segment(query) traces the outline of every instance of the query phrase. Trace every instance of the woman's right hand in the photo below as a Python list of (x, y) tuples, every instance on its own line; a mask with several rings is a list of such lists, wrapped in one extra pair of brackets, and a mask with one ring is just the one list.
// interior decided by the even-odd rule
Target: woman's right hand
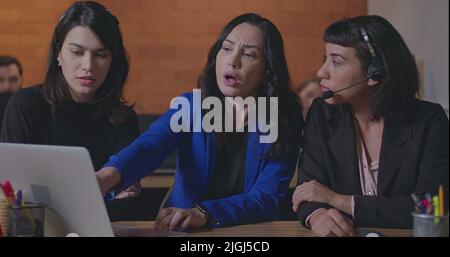
[(137, 197), (140, 194), (141, 190), (141, 185), (139, 180), (132, 185), (126, 189), (119, 193), (113, 198), (116, 199), (121, 199)]
[(112, 167), (105, 167), (96, 172), (96, 177), (99, 184), (102, 195), (105, 196), (108, 191), (120, 183), (121, 177), (119, 172), (116, 168)]

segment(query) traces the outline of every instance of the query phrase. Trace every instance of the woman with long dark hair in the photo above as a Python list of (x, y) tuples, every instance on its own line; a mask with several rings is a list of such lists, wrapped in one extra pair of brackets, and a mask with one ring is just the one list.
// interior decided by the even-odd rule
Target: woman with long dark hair
[[(102, 167), (109, 156), (119, 151), (133, 141), (138, 135), (138, 121), (136, 113), (123, 99), (123, 88), (127, 79), (129, 66), (117, 18), (103, 6), (95, 2), (75, 2), (61, 16), (54, 30), (49, 50), (47, 68), (44, 83), (20, 90), (12, 96), (6, 109), (3, 128), (1, 134), (1, 142), (78, 146), (87, 147), (96, 170)], [(131, 195), (134, 193), (124, 192), (120, 197)]]
[(315, 101), (311, 107), (305, 132), (303, 154), (300, 160), (298, 186), (293, 196), (293, 207), (303, 225), (310, 226), (315, 234), (322, 236), (348, 236), (353, 234), (353, 227), (378, 227), (411, 228), (414, 203), (411, 193), (422, 196), (426, 193), (435, 194), (441, 184), (448, 194), (449, 168), (448, 119), (442, 107), (438, 104), (418, 100), (416, 96), (419, 86), (417, 67), (413, 56), (399, 33), (387, 20), (379, 16), (371, 15), (340, 20), (330, 25), (324, 32), (324, 63), (317, 73), (320, 80), (323, 98)]
[[(190, 229), (206, 226), (227, 226), (245, 223), (283, 218), (280, 206), (287, 197), (288, 186), (293, 174), (297, 158), (302, 125), (300, 106), (295, 95), (290, 89), (290, 80), (283, 48), (283, 41), (280, 33), (272, 22), (256, 14), (245, 14), (235, 18), (226, 25), (211, 48), (204, 68), (198, 80), (198, 87), (201, 91), (201, 100), (206, 101), (212, 98), (218, 99), (223, 111), (229, 100), (238, 97), (248, 100), (278, 98), (278, 106), (269, 106), (277, 113), (271, 117), (260, 115), (265, 118), (280, 117), (275, 121), (279, 131), (276, 140), (270, 143), (261, 143), (260, 138), (265, 134), (259, 130), (251, 131), (249, 122), (250, 110), (245, 107), (242, 112), (234, 110), (235, 114), (244, 117), (244, 123), (235, 122), (233, 132), (224, 132), (225, 116), (220, 117), (222, 126), (212, 132), (201, 131), (175, 132), (172, 128), (171, 120), (180, 110), (172, 109), (167, 112), (133, 143), (111, 159), (97, 174), (103, 193), (107, 192), (112, 188), (116, 191), (128, 186), (132, 181), (146, 176), (160, 164), (169, 154), (177, 149), (177, 169), (172, 192), (157, 216), (155, 226), (159, 229)], [(195, 116), (199, 114), (204, 118), (208, 114), (192, 107), (186, 114), (181, 116), (189, 121), (188, 127), (195, 127)], [(188, 104), (195, 105), (195, 93), (182, 95)], [(240, 125), (244, 127), (243, 132), (237, 132)], [(263, 104), (255, 108), (260, 112)]]

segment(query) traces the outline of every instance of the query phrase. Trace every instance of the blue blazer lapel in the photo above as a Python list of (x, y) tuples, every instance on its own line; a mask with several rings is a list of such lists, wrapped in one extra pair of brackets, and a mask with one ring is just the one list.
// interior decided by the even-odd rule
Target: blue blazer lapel
[(262, 158), (270, 148), (270, 144), (265, 144), (259, 143), (259, 133), (255, 132), (249, 132), (248, 137), (247, 147), (246, 154), (246, 165), (244, 187), (244, 191), (246, 192), (250, 191), (251, 187), (255, 183), (256, 179), (259, 174), (261, 167), (263, 161)]

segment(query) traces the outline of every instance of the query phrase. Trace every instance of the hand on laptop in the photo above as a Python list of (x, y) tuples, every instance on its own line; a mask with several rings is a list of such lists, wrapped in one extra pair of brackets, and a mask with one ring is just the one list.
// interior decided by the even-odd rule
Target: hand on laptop
[(121, 179), (120, 172), (119, 174), (118, 170), (112, 167), (105, 167), (96, 172), (96, 174), (97, 180), (99, 184), (102, 195), (105, 196), (108, 191), (112, 188), (119, 184)]
[(138, 181), (133, 184), (133, 185), (129, 187), (125, 190), (121, 192), (115, 196), (115, 199), (121, 199), (133, 197), (137, 197), (141, 191), (141, 185), (139, 181)]

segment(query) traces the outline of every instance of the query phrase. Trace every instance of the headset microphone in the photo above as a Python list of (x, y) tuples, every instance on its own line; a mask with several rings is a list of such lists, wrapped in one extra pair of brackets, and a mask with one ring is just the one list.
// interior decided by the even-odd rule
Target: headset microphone
[(322, 100), (328, 99), (334, 96), (334, 92), (330, 90), (326, 91), (325, 91), (320, 98), (324, 99)]
[(337, 93), (342, 91), (359, 85), (364, 85), (360, 83), (367, 81), (367, 80), (371, 79), (371, 77), (367, 77), (366, 79), (359, 81), (348, 86), (343, 88), (336, 91), (329, 90), (324, 92), (321, 97), (323, 100), (328, 99), (332, 97)]

